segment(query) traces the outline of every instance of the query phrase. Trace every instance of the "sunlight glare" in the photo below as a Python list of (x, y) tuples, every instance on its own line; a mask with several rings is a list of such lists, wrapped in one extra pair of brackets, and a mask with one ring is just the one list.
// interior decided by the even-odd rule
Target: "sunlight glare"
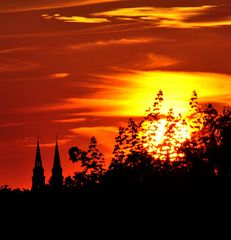
[(172, 136), (169, 136), (166, 134), (167, 130), (167, 119), (161, 119), (157, 121), (151, 122), (145, 121), (142, 126), (144, 130), (140, 132), (140, 136), (141, 140), (143, 137), (147, 140), (143, 142), (144, 148), (156, 159), (162, 160), (166, 160), (166, 155), (169, 155), (169, 161), (175, 161), (183, 158), (184, 154), (177, 151), (187, 139), (190, 139), (191, 135), (189, 126), (181, 123), (182, 122), (177, 122), (173, 129), (174, 130)]
[[(102, 96), (111, 99), (115, 102), (115, 106), (120, 106), (120, 115), (125, 116), (143, 116), (147, 106), (152, 106), (153, 101), (156, 93), (161, 89), (164, 94), (163, 110), (162, 113), (167, 115), (169, 108), (173, 108), (176, 115), (180, 113), (185, 116), (189, 114), (189, 100), (193, 90), (196, 90), (198, 94), (200, 102), (207, 102), (213, 99), (218, 103), (231, 103), (231, 99), (227, 98), (230, 94), (231, 88), (230, 82), (231, 80), (231, 76), (223, 74), (206, 73), (196, 72), (192, 73), (186, 72), (160, 71), (132, 71), (128, 73), (120, 73), (109, 76), (99, 76), (106, 81), (113, 85), (113, 89), (110, 85), (110, 91), (107, 87), (101, 89), (95, 96), (99, 98)], [(117, 111), (114, 115), (118, 115)]]

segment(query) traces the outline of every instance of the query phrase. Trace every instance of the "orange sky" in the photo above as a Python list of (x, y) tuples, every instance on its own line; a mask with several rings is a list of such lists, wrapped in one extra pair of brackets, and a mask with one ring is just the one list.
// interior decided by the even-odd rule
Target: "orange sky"
[(39, 0), (30, 1), (26, 0), (1, 0), (0, 5), (0, 100), (1, 104), (0, 121), (0, 185), (8, 184), (12, 187), (23, 187), (30, 188), (32, 171), (35, 155), (36, 132), (40, 133), (42, 158), (47, 180), (50, 176), (53, 159), (55, 137), (58, 133), (64, 175), (73, 174), (77, 167), (68, 160), (68, 150), (73, 144), (86, 149), (89, 138), (94, 134), (99, 141), (99, 146), (109, 160), (113, 147), (113, 142), (118, 126), (125, 124), (129, 116), (141, 116), (149, 105), (158, 90), (163, 89), (165, 96), (165, 108), (173, 107), (176, 111), (187, 112), (187, 102), (193, 90), (197, 90), (201, 102), (211, 102), (219, 106), (231, 104), (231, 71), (230, 60), (231, 46), (230, 42), (231, 32), (231, 0), (176, 0), (172, 1), (152, 0), (73, 0), (65, 1), (49, 0), (45, 1)]

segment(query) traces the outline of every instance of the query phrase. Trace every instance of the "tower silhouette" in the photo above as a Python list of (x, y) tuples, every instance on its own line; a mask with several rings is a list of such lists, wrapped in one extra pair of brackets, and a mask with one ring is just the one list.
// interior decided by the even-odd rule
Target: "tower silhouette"
[(43, 189), (44, 189), (45, 185), (45, 181), (44, 170), (42, 164), (41, 154), (40, 152), (39, 139), (37, 142), (36, 156), (35, 159), (35, 164), (33, 169), (32, 184), (32, 191), (39, 191)]
[(62, 190), (63, 184), (62, 168), (61, 165), (59, 151), (57, 138), (56, 137), (56, 141), (55, 150), (54, 159), (52, 171), (52, 175), (50, 181), (51, 189), (55, 191), (59, 191)]

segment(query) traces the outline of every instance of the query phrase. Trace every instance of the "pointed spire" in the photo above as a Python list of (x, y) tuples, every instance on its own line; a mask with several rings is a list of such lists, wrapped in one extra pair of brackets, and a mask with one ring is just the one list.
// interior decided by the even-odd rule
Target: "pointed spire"
[(58, 142), (57, 136), (56, 134), (56, 138), (55, 153), (54, 158), (53, 169), (61, 168), (60, 157), (59, 153)]
[(58, 143), (57, 134), (56, 137), (56, 141), (55, 150), (53, 166), (52, 171), (52, 175), (50, 181), (51, 187), (53, 191), (58, 191), (62, 190), (63, 184), (62, 168), (61, 165), (59, 152)]
[(39, 137), (37, 134), (37, 144), (36, 153), (35, 162), (33, 170), (32, 183), (32, 191), (39, 191), (43, 190), (45, 186), (45, 182), (44, 169), (43, 170), (41, 155), (39, 141)]
[(34, 167), (42, 167), (41, 153), (40, 150), (39, 140), (39, 136), (37, 136), (37, 147), (36, 152), (35, 163)]

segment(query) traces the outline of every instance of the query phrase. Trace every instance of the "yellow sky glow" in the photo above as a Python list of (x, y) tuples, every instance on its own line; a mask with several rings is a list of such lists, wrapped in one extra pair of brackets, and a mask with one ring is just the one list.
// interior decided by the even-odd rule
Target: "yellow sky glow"
[(209, 73), (200, 73), (156, 71), (147, 71), (145, 72), (136, 72), (128, 74), (121, 74), (113, 77), (114, 81), (119, 81), (124, 82), (126, 86), (123, 90), (119, 89), (108, 91), (108, 89), (100, 91), (97, 95), (102, 95), (111, 98), (113, 97), (115, 102), (119, 104), (122, 102), (126, 107), (122, 109), (122, 115), (137, 116), (143, 116), (145, 109), (152, 105), (155, 96), (159, 89), (163, 90), (164, 96), (163, 112), (166, 113), (172, 106), (176, 113), (186, 114), (188, 111), (188, 104), (193, 90), (197, 90), (199, 97), (199, 101), (204, 101), (213, 98), (217, 103), (231, 104), (231, 102), (227, 102), (227, 96), (230, 96), (231, 88), (230, 82), (231, 80), (231, 76), (229, 75)]
[[(96, 76), (105, 84), (100, 84), (96, 92), (91, 94), (91, 98), (72, 98), (64, 99), (63, 103), (53, 104), (35, 109), (41, 111), (49, 111), (88, 108), (88, 112), (77, 112), (74, 116), (82, 116), (86, 115), (99, 116), (143, 116), (146, 109), (152, 105), (157, 92), (161, 89), (164, 93), (163, 113), (166, 114), (170, 108), (173, 108), (175, 113), (187, 114), (189, 107), (189, 100), (194, 89), (198, 92), (199, 102), (211, 101), (226, 105), (231, 103), (230, 97), (231, 87), (230, 83), (231, 79), (230, 75), (210, 73), (190, 72), (155, 71), (154, 71), (132, 71), (129, 73), (119, 73), (111, 76), (101, 75)], [(94, 86), (89, 85), (89, 88), (97, 88)]]

